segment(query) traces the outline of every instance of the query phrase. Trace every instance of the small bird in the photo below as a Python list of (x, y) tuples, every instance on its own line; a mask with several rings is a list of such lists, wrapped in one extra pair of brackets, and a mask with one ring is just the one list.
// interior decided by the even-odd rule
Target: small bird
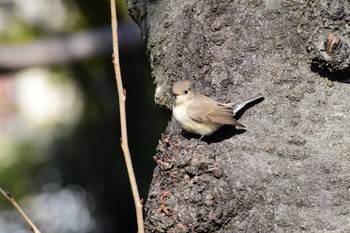
[(173, 115), (175, 119), (181, 126), (185, 130), (189, 132), (201, 135), (201, 139), (205, 136), (210, 135), (224, 125), (229, 125), (241, 127), (245, 127), (243, 125), (233, 118), (237, 112), (243, 108), (247, 104), (259, 99), (264, 98), (260, 94), (256, 96), (243, 101), (238, 104), (232, 103), (222, 104), (206, 96), (200, 94), (192, 89), (192, 83), (187, 80), (184, 81), (179, 81), (174, 83), (173, 88), (173, 93), (175, 97), (173, 108)]

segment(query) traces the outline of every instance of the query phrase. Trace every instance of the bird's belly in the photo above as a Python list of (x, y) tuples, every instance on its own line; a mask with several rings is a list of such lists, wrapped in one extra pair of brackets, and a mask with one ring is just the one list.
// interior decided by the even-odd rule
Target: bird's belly
[(212, 123), (205, 123), (193, 120), (187, 113), (187, 106), (183, 107), (182, 106), (178, 107), (173, 108), (173, 115), (176, 121), (178, 121), (182, 128), (187, 131), (193, 133), (201, 135), (209, 135), (216, 131), (220, 126), (220, 124)]

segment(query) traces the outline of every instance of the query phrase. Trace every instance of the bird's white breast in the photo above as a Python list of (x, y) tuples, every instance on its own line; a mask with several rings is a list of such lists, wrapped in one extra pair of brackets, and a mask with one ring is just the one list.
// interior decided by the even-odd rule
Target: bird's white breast
[(173, 115), (176, 121), (177, 120), (179, 122), (182, 127), (183, 128), (187, 130), (187, 129), (191, 127), (189, 126), (196, 123), (190, 118), (190, 117), (187, 113), (187, 108), (189, 104), (187, 104), (183, 103), (183, 104), (178, 105), (173, 108)]

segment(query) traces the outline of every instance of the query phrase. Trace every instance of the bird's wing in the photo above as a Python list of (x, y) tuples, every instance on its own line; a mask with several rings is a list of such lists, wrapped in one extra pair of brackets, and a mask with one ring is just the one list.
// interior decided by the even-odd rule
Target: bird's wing
[(211, 123), (209, 122), (225, 125), (230, 125), (244, 127), (243, 125), (236, 121), (233, 117), (233, 111), (232, 107), (225, 105), (215, 101), (208, 97), (199, 94), (194, 97), (192, 102), (187, 109), (187, 114), (194, 120), (207, 123)]

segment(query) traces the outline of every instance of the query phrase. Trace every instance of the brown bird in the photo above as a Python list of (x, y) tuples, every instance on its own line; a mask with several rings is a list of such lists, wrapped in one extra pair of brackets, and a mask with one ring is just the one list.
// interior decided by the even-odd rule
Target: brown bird
[(241, 127), (245, 127), (233, 118), (237, 112), (243, 108), (247, 104), (264, 97), (260, 95), (245, 100), (238, 104), (232, 103), (222, 104), (206, 96), (200, 94), (193, 90), (191, 82), (187, 80), (185, 81), (179, 81), (174, 83), (173, 88), (173, 92), (175, 96), (173, 107), (173, 115), (176, 121), (178, 121), (183, 129), (189, 132), (201, 135), (202, 138), (213, 133), (224, 125), (229, 125)]

